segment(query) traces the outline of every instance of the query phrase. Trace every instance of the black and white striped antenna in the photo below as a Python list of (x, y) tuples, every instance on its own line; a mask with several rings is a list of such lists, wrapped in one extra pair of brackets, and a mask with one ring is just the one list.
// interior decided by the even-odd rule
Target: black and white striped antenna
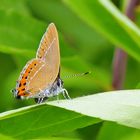
[(69, 75), (63, 77), (63, 79), (66, 79), (71, 78), (84, 76), (91, 73), (89, 70), (88, 72), (80, 73)]

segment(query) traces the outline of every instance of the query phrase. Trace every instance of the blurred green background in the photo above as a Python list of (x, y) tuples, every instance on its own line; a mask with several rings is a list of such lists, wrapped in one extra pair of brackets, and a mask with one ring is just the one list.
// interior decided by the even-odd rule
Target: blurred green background
[[(15, 87), (16, 81), (23, 67), (27, 61), (35, 57), (36, 51), (38, 47), (40, 40), (48, 25), (51, 22), (55, 23), (59, 33), (61, 56), (61, 76), (64, 81), (65, 88), (67, 89), (71, 98), (112, 90), (115, 88), (112, 86), (113, 72), (113, 61), (115, 49), (116, 47), (120, 47), (128, 54), (127, 65), (125, 76), (123, 89), (134, 89), (139, 87), (140, 78), (139, 76), (140, 67), (139, 63), (140, 59), (140, 33), (139, 29), (140, 21), (140, 10), (139, 4), (136, 5), (134, 10), (135, 20), (133, 24), (126, 16), (122, 14), (131, 0), (115, 0), (111, 1), (105, 0), (70, 0), (0, 0), (0, 75), (0, 91), (1, 95), (0, 102), (0, 110), (1, 112), (20, 107), (29, 105), (34, 103), (33, 99), (23, 101), (14, 99), (14, 98), (10, 90)], [(140, 135), (139, 130), (137, 130), (106, 122), (107, 123), (100, 123), (93, 126), (86, 127), (73, 132), (62, 134), (60, 136), (65, 136), (70, 138), (91, 139), (95, 139), (104, 140), (102, 139), (113, 140), (118, 139), (125, 140), (140, 139)], [(86, 72), (91, 70), (91, 74), (81, 77), (65, 79), (65, 76), (78, 73)], [(112, 138), (109, 137), (111, 133)]]

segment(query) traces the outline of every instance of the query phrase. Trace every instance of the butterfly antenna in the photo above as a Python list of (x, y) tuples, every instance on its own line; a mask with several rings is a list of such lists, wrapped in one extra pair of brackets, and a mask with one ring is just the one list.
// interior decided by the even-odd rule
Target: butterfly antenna
[(63, 79), (71, 78), (75, 77), (79, 77), (84, 76), (91, 73), (89, 70), (88, 72), (80, 73), (70, 75), (66, 76), (63, 77)]

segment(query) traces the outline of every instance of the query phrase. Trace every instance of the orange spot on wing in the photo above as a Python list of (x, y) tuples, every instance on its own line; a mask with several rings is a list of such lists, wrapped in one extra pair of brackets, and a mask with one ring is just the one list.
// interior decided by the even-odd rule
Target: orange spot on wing
[(27, 96), (29, 95), (25, 93), (27, 93), (26, 90), (26, 85), (27, 79), (29, 75), (32, 70), (37, 64), (37, 60), (33, 60), (35, 61), (31, 61), (33, 62), (29, 64), (24, 73), (22, 76), (22, 78), (19, 82), (18, 80), (19, 84), (19, 87), (17, 88), (18, 92), (18, 95), (23, 96)]
[(28, 96), (29, 94), (25, 91), (21, 91), (17, 94), (20, 96)]

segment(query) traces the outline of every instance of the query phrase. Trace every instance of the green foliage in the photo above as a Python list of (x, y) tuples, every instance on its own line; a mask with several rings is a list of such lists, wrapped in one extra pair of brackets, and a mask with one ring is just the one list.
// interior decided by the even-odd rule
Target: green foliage
[[(140, 60), (140, 53), (139, 55), (140, 49), (140, 44), (139, 40), (140, 36), (140, 32), (137, 26), (134, 24), (122, 14), (121, 13), (109, 0), (91, 1), (85, 1), (83, 0), (81, 3), (81, 0), (72, 1), (64, 0), (69, 6), (71, 8), (76, 11), (79, 16), (80, 17), (88, 24), (92, 27), (97, 29), (101, 32), (114, 43), (119, 46), (127, 52), (138, 60)], [(92, 7), (94, 4), (94, 10), (93, 7)], [(81, 9), (83, 10), (78, 10)]]
[[(58, 108), (51, 106), (43, 104), (41, 105), (35, 106), (31, 106), (15, 110), (9, 112), (5, 112), (5, 113), (1, 115), (1, 124), (2, 130), (1, 128), (1, 133), (4, 133), (5, 135), (9, 135), (13, 137), (18, 139), (22, 138), (27, 139), (31, 139), (40, 137), (44, 137), (64, 132), (75, 130), (76, 128), (80, 128), (91, 124), (94, 124), (100, 121), (99, 119), (93, 119), (90, 117), (77, 113)], [(16, 124), (20, 124), (21, 122), (20, 129), (17, 129), (18, 126), (17, 127), (13, 126), (11, 126), (7, 131), (7, 127), (4, 128), (5, 125), (6, 127), (9, 123), (10, 124), (12, 125), (15, 121), (15, 125)], [(16, 133), (13, 132), (17, 131), (16, 132)]]
[[(139, 88), (140, 79), (139, 76), (140, 67), (139, 63), (140, 59), (140, 43), (139, 16), (140, 14), (138, 6), (136, 13), (136, 24), (132, 22), (123, 14), (119, 8), (114, 5), (112, 1), (106, 0), (64, 0), (60, 1), (56, 0), (1, 0), (0, 9), (0, 78), (1, 82), (0, 87), (1, 91), (0, 106), (0, 134), (0, 139), (36, 139), (59, 140), (87, 140), (91, 139), (96, 140), (136, 140), (140, 139), (140, 123), (139, 119), (140, 113), (139, 101), (140, 103), (139, 90), (121, 91), (108, 92), (95, 95), (89, 95), (101, 92), (113, 90), (112, 83), (112, 66), (114, 50), (117, 45), (130, 55), (128, 58), (127, 68), (124, 89), (130, 89)], [(13, 95), (9, 91), (15, 87), (16, 81), (23, 67), (27, 61), (35, 57), (35, 54), (42, 36), (50, 22), (54, 22), (58, 30), (60, 43), (61, 57), (61, 76), (64, 81), (64, 85), (72, 99), (72, 100), (53, 101), (49, 101), (40, 105), (36, 105), (32, 99), (22, 101), (14, 99)], [(78, 73), (86, 72), (91, 70), (91, 74), (76, 78), (66, 79), (65, 76)], [(122, 0), (114, 0), (116, 5), (122, 4)]]
[[(54, 101), (38, 105), (34, 105), (18, 109), (5, 112), (0, 114), (0, 131), (3, 135), (7, 135), (19, 139), (31, 139), (44, 137), (49, 136), (60, 133), (70, 131), (93, 124), (99, 123), (103, 120), (116, 122), (123, 125), (132, 127), (140, 129), (140, 125), (139, 116), (140, 115), (139, 108), (140, 110), (139, 101), (140, 95), (138, 90), (126, 90), (122, 91), (116, 91), (105, 93), (76, 98), (72, 100), (66, 100)], [(11, 125), (13, 124), (20, 124), (20, 128), (18, 125)], [(10, 126), (7, 131), (7, 125), (10, 125)], [(88, 109), (91, 107), (92, 105), (92, 109)]]
[[(116, 140), (120, 139), (123, 140), (138, 140), (140, 137), (140, 131), (138, 129), (134, 129), (130, 127), (127, 127), (127, 128), (121, 125), (116, 124), (111, 122), (106, 122), (102, 127), (97, 139), (98, 140), (113, 140), (111, 139)], [(110, 137), (110, 133), (111, 131), (111, 135)]]

